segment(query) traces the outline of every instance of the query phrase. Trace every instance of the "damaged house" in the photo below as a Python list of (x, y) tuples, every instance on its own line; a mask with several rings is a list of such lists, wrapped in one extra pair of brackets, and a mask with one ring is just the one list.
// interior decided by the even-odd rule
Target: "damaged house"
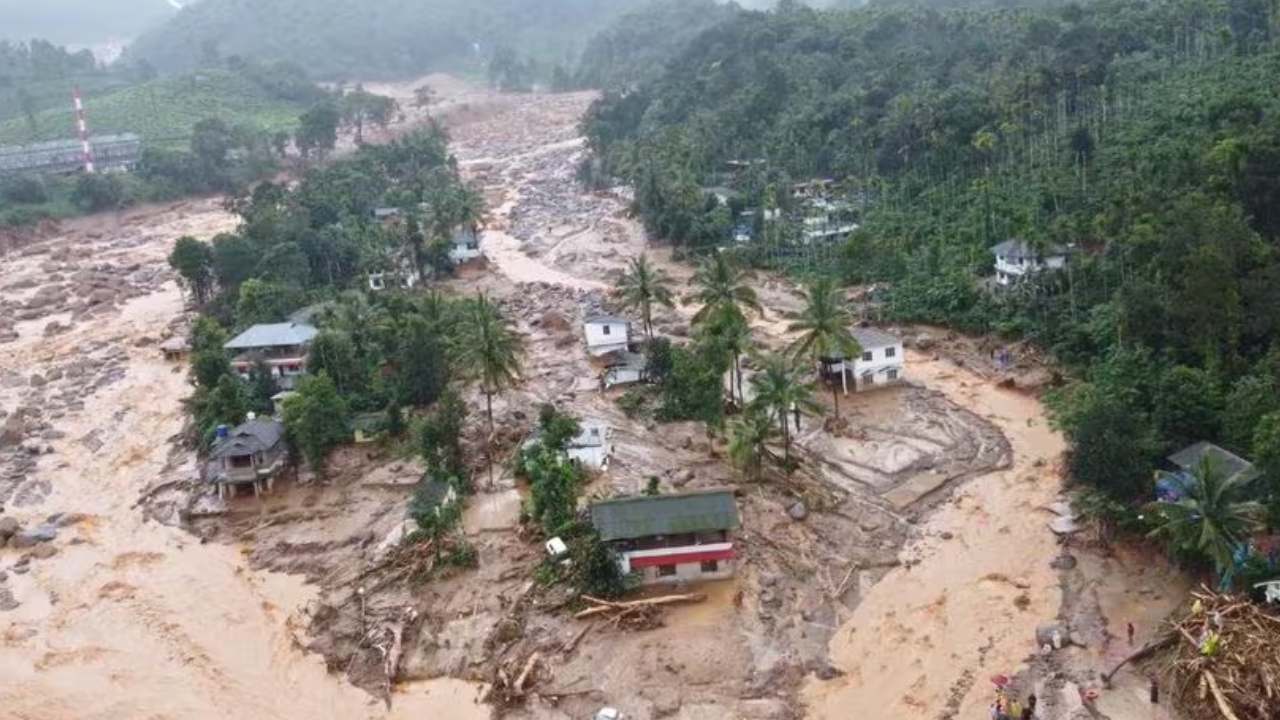
[(590, 506), (591, 522), (600, 536), (617, 553), (622, 573), (639, 575), (642, 585), (649, 585), (727, 579), (734, 575), (736, 554), (731, 533), (739, 527), (739, 517), (733, 491), (726, 489), (707, 490), (666, 495), (625, 497), (597, 502)]
[(225, 426), (220, 426), (212, 446), (206, 476), (208, 481), (216, 485), (219, 497), (234, 496), (242, 486), (251, 486), (255, 496), (272, 490), (274, 478), (285, 466), (288, 457), (283, 424), (274, 420), (256, 418), (251, 412), (245, 423), (229, 429)]

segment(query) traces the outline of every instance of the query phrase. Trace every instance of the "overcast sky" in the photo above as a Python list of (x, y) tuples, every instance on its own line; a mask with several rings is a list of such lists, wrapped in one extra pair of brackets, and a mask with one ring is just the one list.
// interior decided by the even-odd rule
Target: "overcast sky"
[(38, 36), (62, 44), (95, 44), (115, 40), (127, 40), (138, 34), (147, 27), (176, 12), (169, 0), (0, 0), (0, 38), (11, 40), (24, 40)]

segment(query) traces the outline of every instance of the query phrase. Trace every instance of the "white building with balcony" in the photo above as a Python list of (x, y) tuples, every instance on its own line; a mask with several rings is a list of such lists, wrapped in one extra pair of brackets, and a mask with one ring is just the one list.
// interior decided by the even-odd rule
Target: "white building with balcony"
[(821, 360), (823, 373), (829, 377), (839, 375), (843, 390), (846, 395), (851, 388), (858, 392), (882, 386), (896, 384), (904, 379), (905, 365), (905, 353), (902, 339), (885, 331), (869, 327), (854, 327), (851, 332), (861, 348), (861, 354), (855, 358), (828, 357)]
[(1013, 285), (1031, 275), (1047, 270), (1056, 270), (1064, 268), (1068, 261), (1068, 248), (1056, 245), (1050, 245), (1040, 250), (1022, 239), (1010, 239), (993, 247), (992, 252), (995, 256), (996, 283), (1004, 287)]

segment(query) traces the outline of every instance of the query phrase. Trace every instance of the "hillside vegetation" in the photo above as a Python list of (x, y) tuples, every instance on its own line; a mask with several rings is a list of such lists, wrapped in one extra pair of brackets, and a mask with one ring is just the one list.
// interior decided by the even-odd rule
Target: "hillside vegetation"
[[(308, 107), (302, 100), (283, 96), (245, 74), (225, 69), (206, 69), (195, 73), (158, 79), (88, 98), (85, 102), (91, 128), (95, 134), (133, 132), (153, 141), (184, 139), (190, 136), (193, 125), (201, 120), (213, 118), (240, 125), (250, 125), (265, 131), (288, 131), (296, 126), (298, 115)], [(26, 117), (11, 118), (0, 124), (0, 144), (23, 143), (33, 141), (75, 138), (75, 124), (68, 91), (66, 103), (35, 113), (35, 134)]]
[[(1227, 3), (1103, 0), (1086, 5), (1036, 9), (944, 10), (898, 7), (819, 12), (786, 2), (775, 13), (742, 12), (697, 36), (656, 78), (632, 92), (607, 94), (593, 109), (585, 127), (596, 156), (583, 173), (597, 183), (618, 175), (636, 187), (636, 205), (650, 232), (696, 252), (727, 242), (726, 213), (701, 187), (728, 182), (743, 194), (739, 205), (792, 209), (792, 182), (816, 176), (835, 177), (839, 195), (855, 207), (860, 228), (846, 243), (799, 245), (795, 228), (779, 222), (742, 250), (747, 259), (808, 275), (833, 271), (847, 283), (884, 283), (887, 317), (1030, 339), (1051, 351), (1079, 380), (1056, 394), (1058, 419), (1073, 445), (1072, 472), (1123, 504), (1151, 497), (1150, 472), (1163, 455), (1197, 440), (1210, 440), (1271, 466), (1248, 494), (1270, 506), (1273, 526), (1280, 523), (1280, 167), (1279, 12), (1260, 0), (1231, 0)], [(1070, 273), (1049, 273), (1006, 292), (989, 292), (995, 243), (1012, 238), (1073, 248)], [(760, 160), (737, 175), (726, 172), (726, 160)]]
[(653, 0), (641, 8), (622, 15), (607, 28), (594, 36), (584, 49), (574, 80), (580, 87), (615, 88), (627, 87), (658, 77), (668, 61), (677, 55), (701, 32), (730, 18), (740, 8), (711, 0)]
[(549, 66), (556, 63), (570, 65), (587, 38), (621, 12), (640, 5), (642, 0), (424, 0), (371, 0), (359, 4), (340, 0), (205, 0), (189, 5), (168, 22), (142, 35), (129, 49), (129, 57), (144, 58), (165, 71), (182, 71), (218, 56), (289, 60), (304, 65), (316, 77), (336, 79), (363, 79), (414, 74), (440, 69), (477, 71), (501, 47), (513, 48), (518, 55)]

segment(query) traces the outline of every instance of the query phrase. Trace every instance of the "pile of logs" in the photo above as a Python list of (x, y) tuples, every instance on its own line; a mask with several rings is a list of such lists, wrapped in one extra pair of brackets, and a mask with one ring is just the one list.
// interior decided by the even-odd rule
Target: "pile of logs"
[(1172, 671), (1178, 682), (1179, 703), (1186, 715), (1197, 720), (1274, 720), (1280, 716), (1280, 614), (1270, 607), (1254, 603), (1244, 596), (1218, 594), (1205, 589), (1193, 594), (1194, 604), (1188, 613), (1172, 623), (1176, 643), (1172, 652)]

